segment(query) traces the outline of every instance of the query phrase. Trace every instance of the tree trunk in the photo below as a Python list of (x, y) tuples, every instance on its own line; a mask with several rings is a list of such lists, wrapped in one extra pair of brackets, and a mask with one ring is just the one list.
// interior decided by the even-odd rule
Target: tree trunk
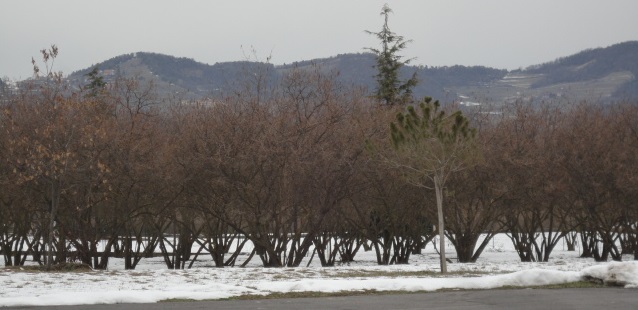
[(443, 215), (443, 200), (442, 186), (441, 181), (439, 176), (434, 176), (434, 181), (436, 197), (438, 218), (439, 235), (440, 241), (440, 265), (441, 273), (447, 273), (447, 264), (445, 252), (444, 218)]
[(55, 223), (55, 219), (57, 212), (59, 200), (58, 197), (59, 191), (58, 187), (59, 187), (57, 180), (53, 180), (51, 184), (51, 208), (49, 216), (49, 221), (47, 238), (46, 245), (47, 248), (46, 253), (46, 270), (50, 270), (51, 266), (53, 262), (53, 250)]
[(361, 247), (366, 241), (358, 237), (342, 237), (340, 242), (342, 243), (339, 250), (339, 253), (342, 263), (347, 263), (354, 262), (354, 258), (357, 253)]
[(575, 251), (576, 249), (577, 236), (577, 232), (573, 231), (572, 231), (565, 234), (565, 240), (567, 247), (567, 251)]

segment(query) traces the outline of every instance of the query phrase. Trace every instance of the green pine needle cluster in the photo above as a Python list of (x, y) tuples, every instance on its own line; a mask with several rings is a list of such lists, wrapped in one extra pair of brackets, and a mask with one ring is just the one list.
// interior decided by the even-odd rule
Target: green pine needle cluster
[(440, 110), (440, 104), (438, 100), (433, 102), (431, 97), (426, 97), (420, 102), (416, 108), (408, 105), (406, 113), (398, 113), (396, 117), (396, 122), (391, 122), (391, 142), (396, 150), (407, 144), (418, 144), (426, 140), (434, 139), (444, 145), (449, 145), (473, 139), (476, 133), (475, 129), (470, 128), (468, 119), (463, 115), (461, 111), (457, 111), (448, 116), (443, 110)]

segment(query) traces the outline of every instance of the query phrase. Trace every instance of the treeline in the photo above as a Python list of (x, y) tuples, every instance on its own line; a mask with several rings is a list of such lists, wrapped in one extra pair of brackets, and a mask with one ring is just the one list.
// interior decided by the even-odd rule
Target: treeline
[[(318, 70), (289, 70), (275, 88), (260, 83), (264, 81), (248, 79), (243, 89), (218, 100), (190, 104), (158, 105), (152, 87), (124, 78), (103, 89), (85, 90), (69, 95), (53, 86), (21, 91), (2, 103), (0, 129), (0, 246), (6, 265), (22, 265), (30, 258), (42, 264), (76, 261), (106, 269), (110, 257), (124, 257), (126, 269), (134, 269), (142, 258), (161, 253), (168, 268), (189, 268), (195, 260), (211, 259), (217, 267), (246, 265), (251, 259), (259, 259), (265, 267), (297, 266), (317, 258), (323, 267), (354, 260), (359, 250), (375, 250), (378, 264), (402, 264), (434, 237), (436, 212), (434, 191), (409, 185), (398, 168), (387, 164), (365, 145), (373, 144), (387, 154), (393, 154), (389, 139), (389, 124), (401, 107), (379, 107), (361, 90), (348, 88)], [(623, 254), (633, 253), (638, 259), (638, 105), (629, 103), (604, 106), (581, 104), (565, 107), (530, 107), (518, 104), (498, 115), (477, 111), (467, 114), (478, 133), (475, 159), (446, 183), (444, 211), (447, 237), (455, 247), (459, 262), (475, 262), (494, 234), (507, 231), (523, 261), (547, 261), (555, 245), (564, 238), (572, 245), (580, 237), (584, 257), (621, 260)], [(249, 251), (248, 259), (237, 260), (242, 251)]]
[[(142, 68), (147, 68), (157, 77), (156, 84), (159, 92), (170, 93), (167, 85), (177, 86), (190, 93), (195, 98), (202, 98), (217, 95), (219, 89), (226, 89), (238, 80), (246, 80), (248, 72), (263, 71), (261, 78), (271, 84), (277, 83), (287, 75), (287, 71), (298, 68), (311, 70), (318, 64), (328, 71), (341, 72), (336, 78), (341, 82), (371, 89), (376, 87), (374, 76), (376, 72), (374, 68), (375, 56), (369, 53), (353, 54), (342, 54), (328, 58), (295, 62), (291, 64), (276, 66), (268, 62), (260, 62), (257, 56), (248, 54), (250, 60), (242, 61), (217, 63), (210, 65), (197, 62), (191, 59), (146, 52), (139, 52), (117, 56), (95, 65), (102, 70), (111, 69), (126, 77), (133, 77), (134, 73)], [(507, 70), (496, 69), (480, 66), (459, 66), (425, 67), (407, 65), (399, 70), (402, 79), (409, 79), (415, 71), (420, 81), (413, 90), (415, 97), (429, 96), (444, 99), (454, 95), (449, 93), (449, 88), (482, 85), (499, 80), (507, 74)], [(84, 79), (94, 66), (69, 74), (72, 86)], [(167, 84), (162, 85), (160, 81)]]

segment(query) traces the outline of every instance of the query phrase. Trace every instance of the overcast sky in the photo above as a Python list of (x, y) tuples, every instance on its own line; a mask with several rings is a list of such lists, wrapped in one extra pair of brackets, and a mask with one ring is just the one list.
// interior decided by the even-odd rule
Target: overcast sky
[(363, 30), (379, 31), (384, 21), (379, 14), (384, 3), (388, 3), (394, 12), (389, 21), (391, 30), (413, 41), (402, 54), (408, 57), (417, 57), (415, 63), (432, 66), (453, 65), (483, 65), (497, 68), (514, 69), (553, 60), (588, 48), (603, 47), (630, 40), (638, 40), (638, 0), (407, 0), (403, 1), (351, 0), (306, 1), (302, 0), (227, 0), (223, 1), (185, 0), (178, 1), (160, 0), (51, 0), (47, 1), (17, 0), (0, 0), (0, 77), (26, 78), (31, 76), (31, 56), (38, 57), (40, 49), (56, 44), (61, 51), (54, 68), (67, 74), (122, 54), (140, 51), (154, 52), (190, 58), (209, 64), (246, 59), (252, 47), (260, 60), (272, 55), (271, 62), (275, 64), (332, 56), (342, 53), (364, 52), (364, 47), (376, 46), (378, 42)]

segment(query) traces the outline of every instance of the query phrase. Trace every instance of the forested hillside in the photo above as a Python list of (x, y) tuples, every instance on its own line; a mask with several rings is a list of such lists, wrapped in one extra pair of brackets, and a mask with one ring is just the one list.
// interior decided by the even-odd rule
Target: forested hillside
[[(324, 72), (332, 72), (337, 80), (345, 84), (365, 87), (370, 90), (374, 89), (375, 62), (373, 54), (344, 54), (329, 58), (311, 60), (276, 66), (271, 64), (246, 61), (221, 63), (211, 65), (200, 63), (190, 59), (152, 53), (133, 53), (119, 56), (96, 65), (101, 70), (113, 70), (125, 76), (140, 75), (153, 75), (159, 81), (178, 87), (195, 95), (195, 98), (220, 94), (238, 87), (257, 72), (263, 76), (264, 81), (272, 85), (278, 82), (285, 73), (294, 68), (315, 68)], [(407, 77), (416, 72), (420, 82), (413, 91), (416, 97), (430, 96), (452, 100), (457, 98), (446, 90), (455, 85), (481, 85), (498, 80), (506, 75), (508, 71), (478, 66), (474, 67), (457, 66), (445, 67), (428, 67), (406, 66), (400, 74)], [(72, 73), (68, 78), (81, 81), (91, 67)]]
[[(604, 101), (609, 101), (638, 98), (638, 41), (617, 44), (609, 47), (592, 49), (546, 63), (529, 67), (523, 70), (510, 71), (480, 66), (404, 66), (399, 74), (407, 79), (416, 71), (419, 82), (413, 91), (416, 98), (428, 96), (440, 99), (444, 102), (469, 100), (478, 103), (499, 104), (518, 100), (576, 102), (593, 98)], [(248, 81), (259, 78), (263, 86), (276, 87), (288, 71), (295, 68), (313, 70), (330, 73), (343, 84), (362, 87), (371, 91), (375, 88), (375, 56), (369, 53), (343, 54), (327, 58), (309, 60), (279, 65), (249, 61), (228, 62), (209, 65), (194, 60), (153, 53), (138, 52), (115, 57), (96, 65), (100, 70), (126, 77), (136, 76), (141, 80), (153, 81), (159, 92), (165, 94), (179, 94), (179, 97), (193, 100), (209, 97), (218, 97), (228, 95), (245, 86)], [(74, 72), (68, 76), (74, 85), (81, 84), (92, 67)]]
[(599, 48), (586, 50), (571, 56), (559, 58), (554, 61), (530, 67), (523, 71), (532, 74), (541, 74), (544, 76), (532, 85), (536, 88), (554, 84), (576, 82), (603, 78), (613, 73), (620, 72), (628, 72), (634, 76), (633, 80), (621, 86), (615, 93), (616, 97), (621, 97), (625, 96), (634, 97), (638, 96), (638, 58), (638, 41), (617, 44), (606, 48)]

